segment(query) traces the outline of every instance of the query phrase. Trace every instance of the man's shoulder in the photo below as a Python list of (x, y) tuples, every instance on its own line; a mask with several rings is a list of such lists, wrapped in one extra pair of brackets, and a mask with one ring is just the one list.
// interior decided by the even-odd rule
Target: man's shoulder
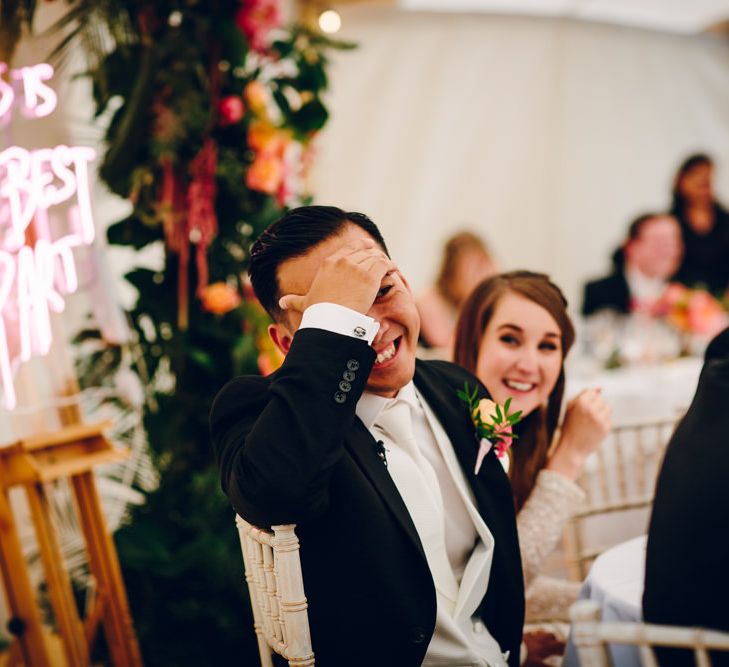
[(602, 291), (607, 289), (611, 289), (624, 284), (627, 284), (624, 276), (622, 272), (614, 272), (607, 275), (588, 282), (586, 284), (586, 290), (595, 291)]
[(616, 271), (606, 276), (586, 283), (584, 291), (582, 310), (582, 315), (590, 315), (603, 308), (609, 308), (616, 309), (622, 312), (627, 311), (629, 299), (629, 288), (623, 272)]
[(216, 395), (213, 401), (210, 414), (212, 419), (217, 415), (228, 410), (232, 406), (239, 408), (243, 405), (255, 402), (265, 395), (270, 384), (272, 376), (248, 375), (243, 375), (232, 379), (225, 384)]
[(464, 383), (468, 383), (471, 386), (481, 386), (481, 382), (470, 372), (454, 363), (442, 360), (422, 360), (418, 359), (416, 362), (417, 375), (433, 381), (445, 383), (457, 388), (463, 388)]

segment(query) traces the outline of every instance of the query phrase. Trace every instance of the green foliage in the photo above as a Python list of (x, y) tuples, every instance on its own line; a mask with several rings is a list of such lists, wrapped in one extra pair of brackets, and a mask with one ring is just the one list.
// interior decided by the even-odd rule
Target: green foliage
[(458, 390), (457, 395), (466, 405), (474, 425), (477, 439), (485, 438), (494, 443), (501, 441), (506, 437), (512, 440), (517, 439), (518, 435), (510, 431), (506, 433), (502, 431), (502, 427), (507, 426), (512, 427), (521, 421), (522, 411), (518, 411), (514, 413), (508, 413), (512, 400), (510, 396), (502, 406), (494, 402), (494, 414), (488, 415), (490, 422), (484, 422), (480, 407), (479, 387), (475, 386), (472, 392), (469, 385), (466, 381), (463, 390)]
[[(208, 416), (213, 396), (234, 375), (258, 372), (267, 317), (248, 293), (244, 278), (251, 241), (289, 206), (308, 201), (301, 187), (248, 186), (250, 166), (266, 148), (248, 145), (253, 123), (274, 129), (289, 147), (299, 144), (298, 163), (286, 167), (300, 168), (304, 149), (329, 116), (320, 96), (327, 84), (325, 49), (353, 46), (336, 43), (298, 27), (281, 34), (267, 53), (253, 53), (235, 20), (239, 2), (161, 0), (157, 3), (78, 0), (60, 26), (71, 34), (62, 44), (61, 53), (77, 37), (90, 49), (89, 65), (97, 116), (110, 119), (106, 135), (107, 150), (101, 161), (101, 177), (112, 191), (134, 202), (132, 214), (108, 228), (108, 241), (136, 249), (165, 241), (165, 266), (159, 271), (135, 267), (125, 277), (138, 291), (138, 299), (129, 313), (136, 359), (134, 366), (147, 397), (145, 424), (152, 455), (161, 476), (158, 490), (148, 494), (146, 504), (133, 510), (130, 523), (117, 532), (116, 539), (145, 665), (255, 664), (257, 658), (243, 576), (242, 559), (229, 503), (222, 493), (208, 435)], [(203, 190), (206, 197), (212, 196), (218, 231), (201, 253), (209, 270), (208, 282), (223, 285), (243, 300), (219, 309), (200, 299), (196, 228), (187, 228), (197, 177), (192, 163), (209, 144), (215, 147), (214, 192)], [(117, 364), (129, 357), (118, 348), (98, 346), (79, 365), (83, 385), (108, 382)], [(240, 118), (221, 117), (219, 101), (228, 97), (244, 100), (244, 112)], [(259, 82), (266, 94), (265, 105), (250, 104), (245, 94), (250, 83)], [(98, 333), (84, 330), (77, 342), (94, 341)], [(191, 257), (187, 263), (180, 257), (179, 237)], [(111, 51), (99, 47), (113, 37)], [(275, 159), (286, 159), (282, 148)]]

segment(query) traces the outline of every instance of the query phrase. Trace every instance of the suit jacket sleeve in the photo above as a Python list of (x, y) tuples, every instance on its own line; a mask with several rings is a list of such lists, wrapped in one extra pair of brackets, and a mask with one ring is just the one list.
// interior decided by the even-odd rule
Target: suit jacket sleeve
[(344, 438), (355, 417), (355, 407), (364, 388), (376, 354), (365, 341), (316, 329), (305, 329), (296, 333), (284, 364), (270, 379), (253, 376), (237, 378), (224, 387), (214, 401), (210, 418), (212, 443), (221, 473), (221, 483), (234, 508), (241, 516), (258, 525), (274, 525), (280, 523), (299, 523), (325, 512), (329, 501), (328, 487), (332, 472), (342, 455)]

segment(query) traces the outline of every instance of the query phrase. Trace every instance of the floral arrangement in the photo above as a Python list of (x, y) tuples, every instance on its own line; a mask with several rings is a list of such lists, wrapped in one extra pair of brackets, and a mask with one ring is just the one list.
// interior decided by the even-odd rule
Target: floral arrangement
[(251, 625), (241, 572), (240, 548), (209, 443), (208, 417), (213, 397), (228, 380), (242, 373), (271, 372), (282, 360), (266, 334), (269, 319), (252, 294), (245, 277), (251, 242), (289, 207), (310, 202), (307, 180), (316, 135), (329, 118), (321, 96), (327, 85), (327, 49), (352, 47), (299, 26), (283, 28), (279, 0), (159, 0), (155, 2), (75, 0), (58, 26), (64, 38), (54, 57), (58, 60), (71, 43), (85, 46), (97, 117), (106, 122), (106, 148), (100, 163), (100, 177), (111, 191), (133, 203), (132, 214), (108, 228), (109, 242), (137, 249), (156, 243), (164, 246), (164, 265), (159, 271), (139, 266), (125, 276), (138, 291), (138, 299), (128, 314), (132, 335), (131, 354), (107, 342), (92, 325), (78, 336), (80, 382), (111, 382), (121, 360), (131, 359), (146, 397), (144, 424), (160, 483), (115, 536), (142, 651), (146, 664), (254, 664), (257, 653), (254, 639), (241, 629)]
[(474, 474), (478, 474), (484, 458), (493, 445), (497, 456), (501, 458), (507, 455), (508, 450), (512, 443), (518, 436), (513, 433), (513, 428), (521, 419), (522, 412), (509, 413), (511, 398), (508, 398), (502, 407), (490, 399), (485, 398), (478, 400), (478, 387), (471, 391), (467, 382), (462, 390), (457, 391), (458, 396), (468, 407), (475, 429), (475, 434), (479, 443)]
[(700, 336), (708, 339), (715, 335), (729, 324), (729, 316), (721, 302), (704, 289), (690, 288), (679, 283), (670, 283), (652, 309), (652, 314), (657, 317), (662, 318), (675, 329), (682, 333)]

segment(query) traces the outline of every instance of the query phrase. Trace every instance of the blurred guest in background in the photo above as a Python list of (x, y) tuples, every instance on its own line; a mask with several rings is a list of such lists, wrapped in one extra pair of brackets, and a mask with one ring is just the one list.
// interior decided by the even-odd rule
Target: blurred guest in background
[(679, 268), (683, 255), (683, 246), (679, 224), (671, 215), (649, 213), (640, 216), (630, 224), (626, 241), (613, 257), (614, 268), (611, 274), (603, 278), (590, 282), (585, 285), (582, 314), (588, 316), (603, 309), (625, 314), (638, 310), (649, 310), (663, 294), (669, 281)]
[[(706, 627), (729, 631), (729, 577), (726, 572), (729, 561), (729, 532), (726, 527), (729, 514), (729, 447), (729, 411), (726, 406), (729, 393), (729, 329), (725, 329), (709, 344), (694, 400), (669, 443), (657, 484), (647, 543), (645, 584), (643, 600), (644, 618), (650, 622)], [(694, 665), (692, 656), (672, 651), (661, 659), (661, 665)], [(714, 656), (714, 665), (729, 665), (729, 653)]]
[(712, 181), (713, 173), (713, 161), (706, 154), (695, 154), (686, 159), (679, 168), (674, 180), (671, 212), (680, 223), (685, 246), (685, 255), (677, 276), (678, 280), (691, 287), (701, 284), (717, 296), (722, 296), (729, 285), (729, 213), (714, 198)]
[(473, 233), (465, 231), (452, 236), (445, 244), (441, 265), (435, 286), (428, 289), (416, 301), (421, 321), (421, 342), (428, 347), (446, 349), (444, 356), (448, 356), (452, 347), (456, 321), (459, 308), (471, 291), (481, 280), (495, 273), (495, 265), (488, 249), (484, 242)]
[(560, 537), (565, 524), (584, 497), (584, 492), (575, 482), (587, 456), (596, 450), (610, 429), (610, 409), (597, 389), (586, 389), (568, 404), (559, 438), (553, 443), (562, 405), (565, 380), (564, 360), (574, 341), (574, 329), (566, 310), (568, 304), (561, 291), (546, 275), (524, 271), (515, 271), (494, 276), (478, 284), (463, 306), (457, 327), (454, 358), (457, 363), (472, 372), (483, 382), (495, 402), (502, 404), (511, 397), (510, 412), (522, 411), (522, 421), (513, 428), (517, 437), (511, 450), (509, 471), (517, 514), (517, 523), (527, 597), (527, 621), (567, 619), (567, 610), (577, 596), (579, 584), (538, 576)]

